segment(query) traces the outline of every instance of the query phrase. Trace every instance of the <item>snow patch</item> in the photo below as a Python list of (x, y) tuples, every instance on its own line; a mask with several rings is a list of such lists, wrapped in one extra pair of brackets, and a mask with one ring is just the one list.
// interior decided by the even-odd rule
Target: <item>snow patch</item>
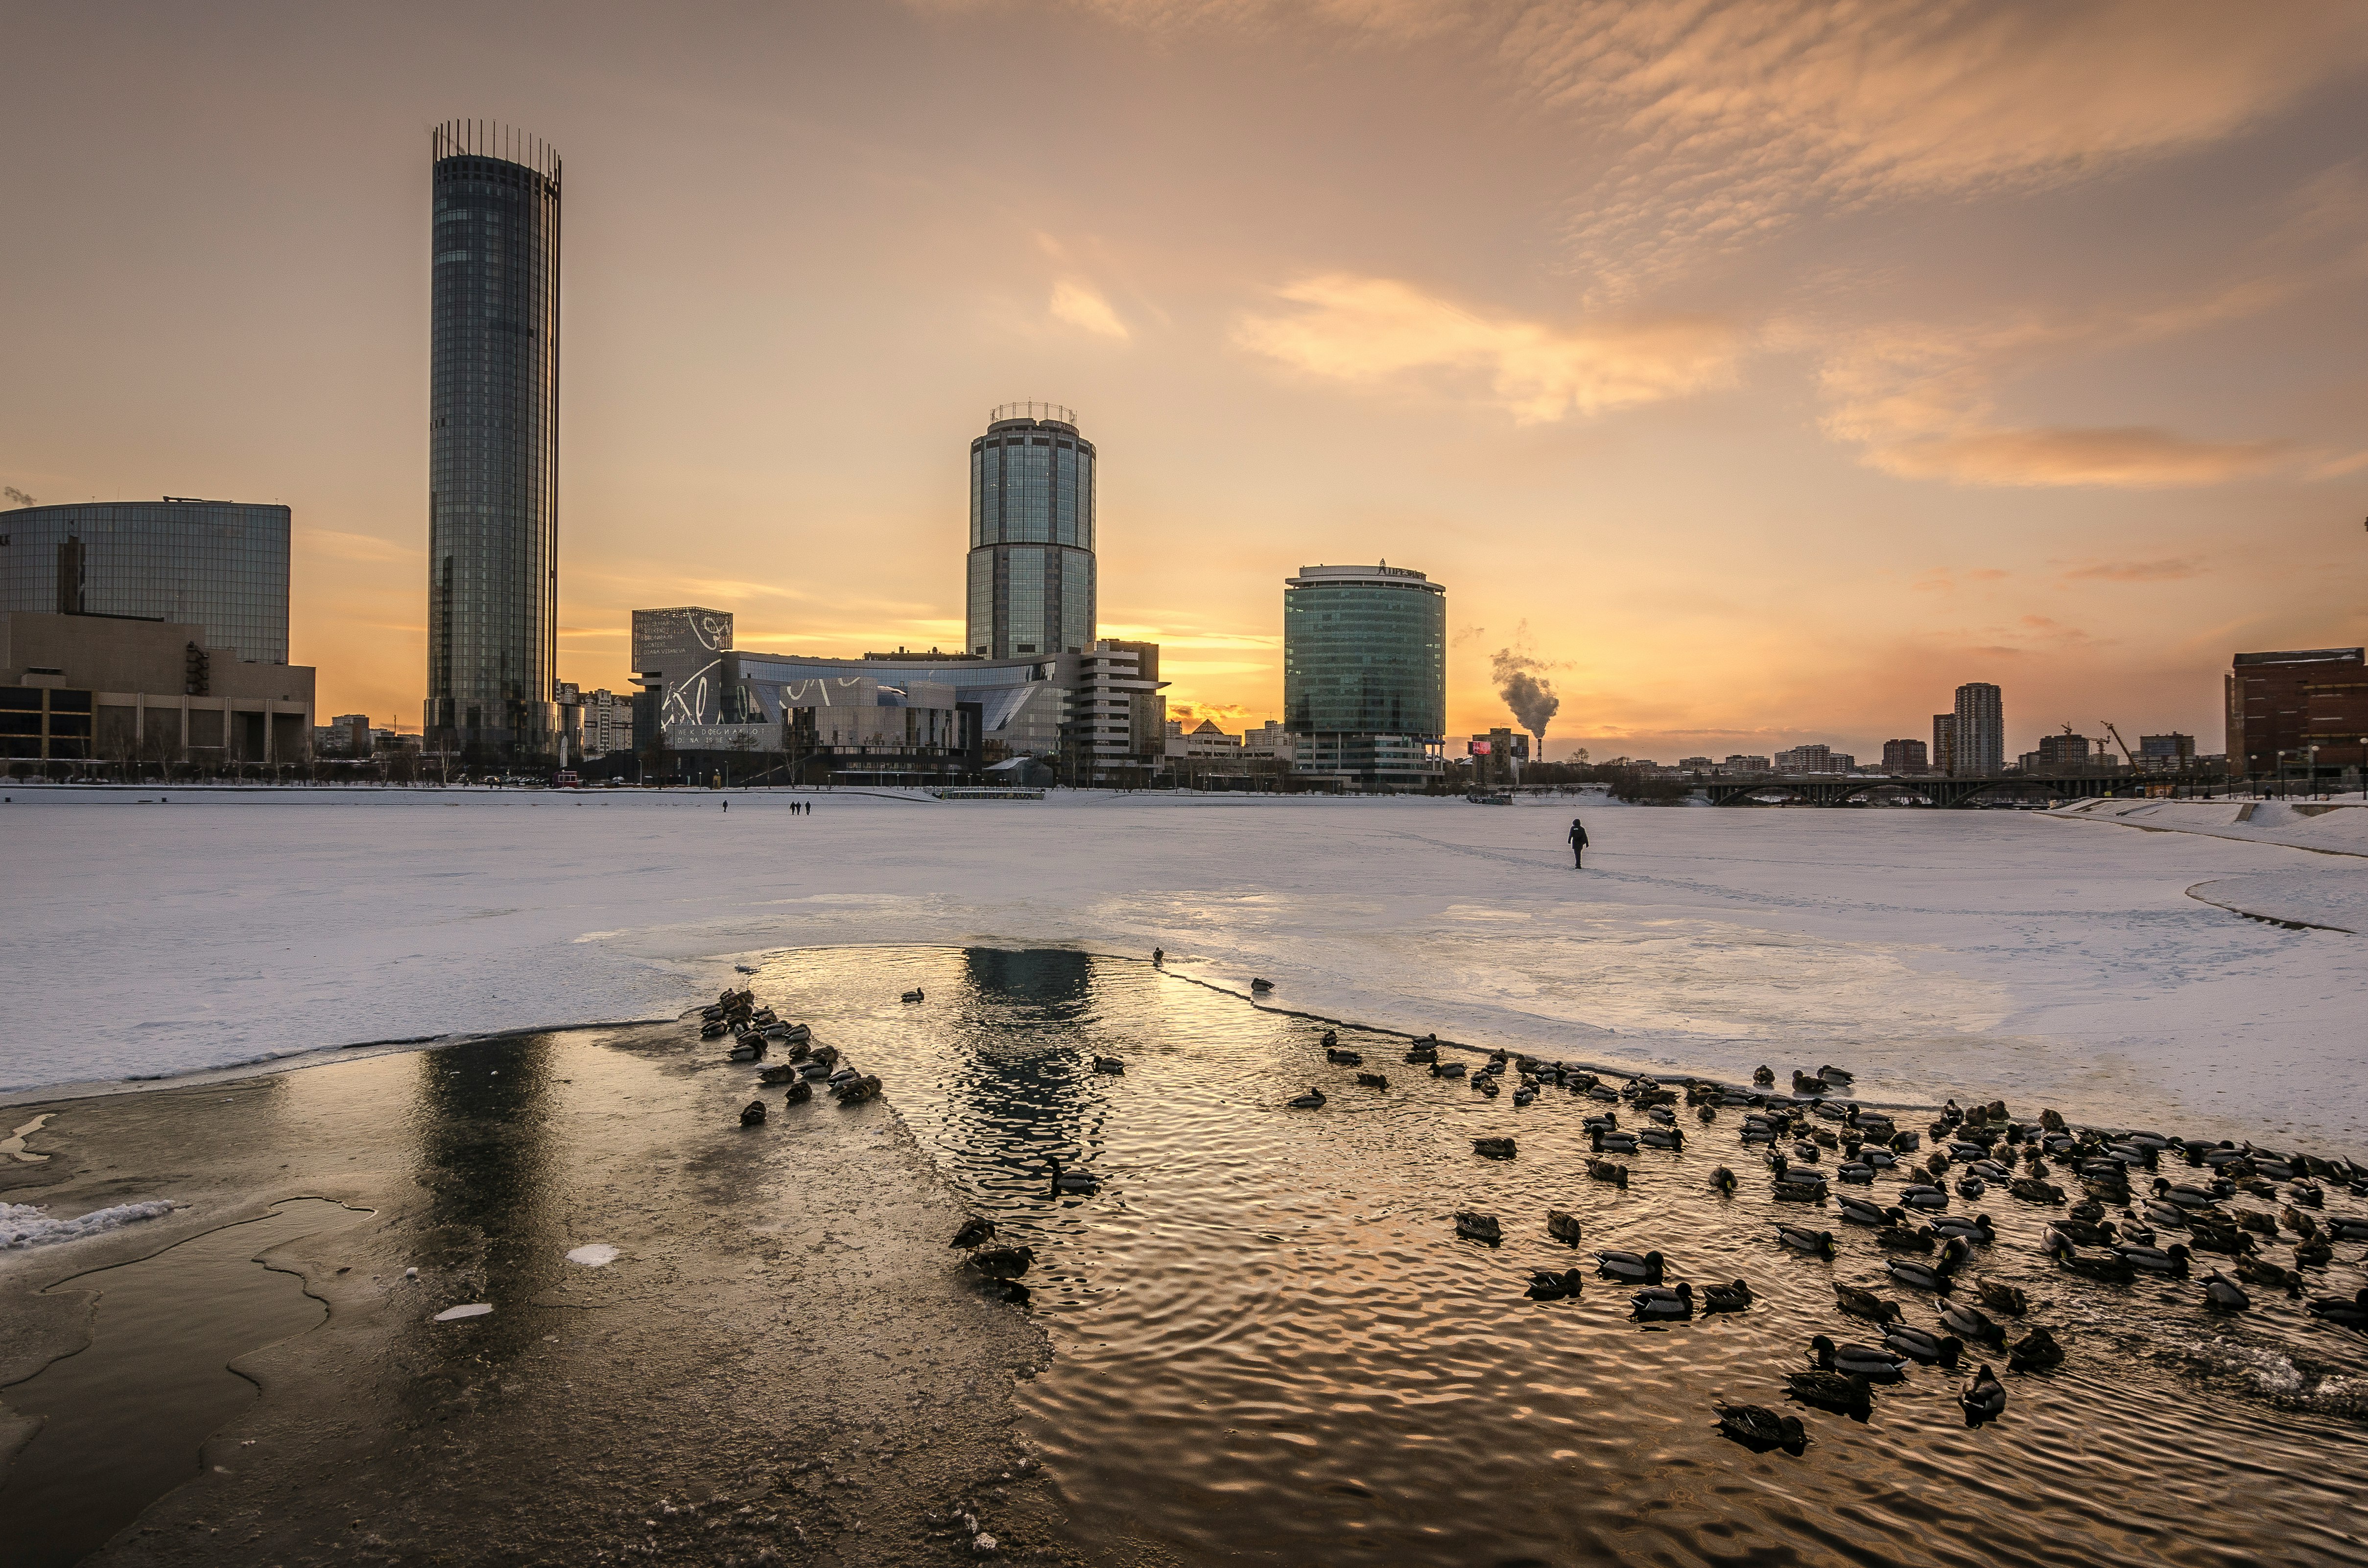
[(614, 1261), (620, 1255), (620, 1248), (607, 1244), (593, 1244), (571, 1249), (566, 1255), (567, 1261), (589, 1267), (602, 1267)]
[(491, 1304), (480, 1302), (456, 1306), (434, 1314), (432, 1322), (450, 1322), (489, 1315), (495, 1310)]
[(14, 1250), (84, 1239), (170, 1213), (177, 1206), (173, 1200), (158, 1199), (105, 1208), (73, 1219), (51, 1219), (42, 1206), (0, 1203), (0, 1251)]

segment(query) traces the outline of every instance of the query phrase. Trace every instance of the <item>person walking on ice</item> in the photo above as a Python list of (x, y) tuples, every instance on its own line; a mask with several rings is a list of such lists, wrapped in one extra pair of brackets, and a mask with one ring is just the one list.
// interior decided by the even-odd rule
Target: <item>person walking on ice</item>
[(1588, 843), (1588, 837), (1579, 819), (1574, 816), (1566, 839), (1573, 848), (1575, 869), (1583, 869), (1583, 853)]

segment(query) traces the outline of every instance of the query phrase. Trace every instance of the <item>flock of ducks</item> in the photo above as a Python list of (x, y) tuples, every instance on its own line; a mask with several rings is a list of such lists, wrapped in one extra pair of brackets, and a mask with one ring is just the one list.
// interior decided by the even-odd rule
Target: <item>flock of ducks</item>
[[(762, 1063), (779, 1047), (780, 1060), (759, 1070), (757, 1082), (768, 1086), (787, 1085), (784, 1105), (791, 1107), (811, 1102), (818, 1082), (844, 1106), (860, 1104), (878, 1097), (882, 1090), (880, 1079), (843, 1063), (835, 1046), (814, 1044), (808, 1025), (784, 1022), (768, 1007), (759, 1007), (751, 990), (725, 990), (715, 1004), (701, 1010), (701, 1040), (713, 1040), (729, 1037), (732, 1061)], [(748, 1101), (738, 1116), (743, 1128), (763, 1127), (769, 1110), (762, 1097)]]

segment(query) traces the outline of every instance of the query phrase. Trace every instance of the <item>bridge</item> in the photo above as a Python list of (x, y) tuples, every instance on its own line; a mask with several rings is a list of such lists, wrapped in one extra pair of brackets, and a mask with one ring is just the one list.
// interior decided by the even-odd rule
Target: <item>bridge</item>
[(1918, 796), (1937, 807), (1964, 807), (1987, 793), (2033, 794), (2053, 799), (2108, 798), (2132, 789), (2166, 785), (2195, 790), (2229, 788), (2229, 780), (2221, 775), (2069, 773), (2054, 775), (2020, 773), (1982, 777), (1861, 777), (1828, 775), (1707, 782), (1694, 786), (1714, 805), (1723, 806), (1763, 799), (1772, 802), (1780, 799), (1823, 806), (1839, 806), (1869, 799), (1881, 792)]

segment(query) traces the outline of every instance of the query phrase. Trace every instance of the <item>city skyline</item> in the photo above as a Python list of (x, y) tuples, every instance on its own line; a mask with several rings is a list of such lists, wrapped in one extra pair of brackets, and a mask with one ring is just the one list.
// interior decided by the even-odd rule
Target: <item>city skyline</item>
[[(573, 158), (558, 677), (621, 690), (634, 604), (709, 602), (777, 627), (775, 653), (962, 645), (962, 439), (986, 407), (1019, 396), (1074, 403), (1107, 455), (1099, 635), (1156, 641), (1178, 710), (1240, 728), (1282, 710), (1278, 578), (1312, 561), (1414, 560), (1452, 585), (1448, 733), (1503, 725), (1489, 655), (1524, 645), (1563, 696), (1548, 755), (1771, 753), (1810, 740), (1872, 756), (1968, 681), (2006, 687), (2010, 756), (2062, 722), (2220, 738), (2221, 679), (2232, 651), (2361, 642), (2361, 330), (2343, 305), (2368, 255), (2356, 146), (2368, 37), (2356, 13), (2303, 5), (2245, 18), (2203, 6), (1865, 10), (1847, 36), (1812, 9), (1758, 8), (1752, 28), (1643, 5), (1618, 28), (1551, 6), (1508, 25), (1454, 8), (1235, 6), (1200, 17), (1118, 4), (1070, 9), (1042, 105), (995, 101), (998, 135), (977, 136), (985, 82), (1022, 56), (1024, 6), (812, 7), (792, 19), (711, 15), (678, 41), (628, 12), (603, 29), (482, 17), (470, 60), (449, 60), (433, 15), (289, 18), (270, 7), (31, 17), (25, 43), (52, 66), (0, 109), (28, 153), (6, 176), (19, 222), (79, 242), (26, 248), (1, 288), (23, 330), (0, 412), (0, 481), (45, 503), (197, 493), (293, 507), (293, 660), (321, 668), (322, 710), (416, 715), (427, 661), (427, 278), (417, 136), (461, 108), (533, 126)], [(105, 80), (121, 111), (90, 123), (67, 109)], [(1838, 44), (1861, 47), (1847, 92), (1816, 63)]]

